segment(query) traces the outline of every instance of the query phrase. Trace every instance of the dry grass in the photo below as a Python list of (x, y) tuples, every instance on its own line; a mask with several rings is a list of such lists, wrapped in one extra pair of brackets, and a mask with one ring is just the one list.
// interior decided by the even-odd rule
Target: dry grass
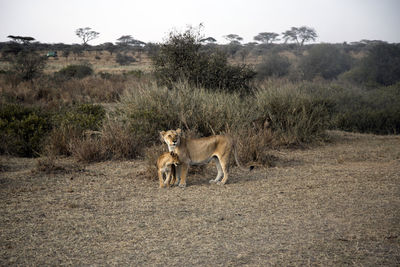
[(71, 168), (59, 169), (55, 172), (34, 171), (37, 160), (5, 157), (1, 156), (0, 191), (0, 247), (0, 265), (7, 265), (147, 265), (173, 266), (190, 265), (222, 266), (231, 265), (245, 265), (249, 266), (272, 265), (288, 266), (299, 265), (316, 265), (399, 266), (400, 259), (400, 138), (396, 136), (377, 136), (331, 132), (332, 144), (301, 150), (271, 150), (267, 153), (274, 157), (276, 167), (266, 169), (258, 168), (249, 174), (232, 167), (230, 180), (226, 186), (209, 185), (207, 181), (217, 173), (211, 165), (201, 174), (190, 174), (187, 189), (174, 188), (166, 190), (157, 189), (157, 179), (144, 179), (147, 164), (142, 161), (115, 161), (91, 164), (83, 168)]

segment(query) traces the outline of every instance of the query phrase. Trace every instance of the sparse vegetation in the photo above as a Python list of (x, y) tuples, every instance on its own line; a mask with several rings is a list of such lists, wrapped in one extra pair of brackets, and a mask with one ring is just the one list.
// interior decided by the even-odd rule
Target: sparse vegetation
[[(145, 44), (127, 35), (121, 37), (118, 44), (107, 43), (98, 46), (82, 45), (47, 44), (32, 42), (33, 38), (16, 36), (15, 42), (0, 43), (3, 59), (0, 63), (0, 211), (5, 216), (0, 216), (0, 265), (183, 265), (274, 265), (281, 266), (304, 265), (398, 265), (400, 252), (399, 239), (399, 136), (392, 136), (400, 131), (400, 94), (398, 44), (369, 41), (347, 44), (306, 44), (317, 35), (307, 26), (302, 34), (299, 30), (282, 36), (295, 43), (276, 44), (278, 34), (270, 32), (260, 33), (255, 40), (263, 43), (241, 44), (241, 36), (231, 35), (231, 44), (219, 45), (214, 38), (203, 38), (191, 29), (182, 33), (172, 33), (164, 44)], [(186, 191), (175, 188), (163, 191), (156, 188), (155, 160), (167, 147), (159, 141), (159, 131), (181, 127), (186, 136), (199, 137), (226, 133), (235, 139), (240, 162), (256, 165), (249, 174), (232, 167), (228, 186), (209, 186), (207, 181), (215, 176), (215, 168), (203, 167), (192, 168)], [(138, 61), (120, 65), (116, 60), (123, 55), (130, 55)], [(42, 59), (48, 51), (57, 51), (60, 58)], [(338, 130), (384, 134), (389, 136), (343, 132)]]

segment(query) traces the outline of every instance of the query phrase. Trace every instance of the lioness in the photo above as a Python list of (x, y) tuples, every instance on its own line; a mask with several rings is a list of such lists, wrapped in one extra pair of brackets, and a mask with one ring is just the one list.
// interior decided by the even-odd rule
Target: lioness
[(233, 149), (236, 163), (241, 169), (252, 170), (253, 166), (248, 169), (243, 168), (239, 163), (234, 143), (231, 137), (222, 135), (218, 135), (195, 139), (183, 138), (181, 129), (174, 130), (162, 131), (160, 133), (162, 139), (168, 146), (169, 151), (175, 152), (179, 157), (180, 163), (177, 167), (176, 173), (180, 188), (186, 186), (186, 178), (188, 171), (189, 165), (201, 165), (206, 164), (213, 160), (215, 161), (218, 173), (215, 179), (210, 180), (210, 183), (216, 183), (223, 186), (228, 180), (229, 157)]
[[(179, 159), (178, 155), (173, 152), (165, 152), (158, 158), (157, 163), (158, 174), (160, 186), (160, 188), (162, 188), (166, 186), (169, 187), (170, 185), (170, 181), (172, 175), (172, 180), (174, 184), (176, 177), (176, 173), (175, 166), (179, 163)], [(164, 176), (166, 177), (165, 182), (164, 181)]]

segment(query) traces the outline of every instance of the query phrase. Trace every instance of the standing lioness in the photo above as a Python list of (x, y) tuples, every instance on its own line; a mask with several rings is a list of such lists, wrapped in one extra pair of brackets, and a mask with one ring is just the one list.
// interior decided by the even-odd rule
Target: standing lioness
[[(216, 178), (210, 181), (210, 183), (216, 183), (221, 185), (225, 184), (228, 179), (229, 158), (233, 149), (237, 165), (242, 168), (237, 158), (236, 150), (234, 146), (234, 143), (231, 137), (222, 135), (218, 135), (195, 139), (183, 138), (181, 129), (174, 130), (162, 131), (160, 133), (161, 137), (168, 146), (169, 151), (176, 153), (179, 156), (180, 164), (176, 169), (177, 180), (179, 181), (179, 187), (186, 187), (186, 178), (188, 171), (189, 165), (200, 165), (209, 163), (213, 159), (216, 164), (218, 172)], [(250, 167), (251, 170), (254, 167)]]

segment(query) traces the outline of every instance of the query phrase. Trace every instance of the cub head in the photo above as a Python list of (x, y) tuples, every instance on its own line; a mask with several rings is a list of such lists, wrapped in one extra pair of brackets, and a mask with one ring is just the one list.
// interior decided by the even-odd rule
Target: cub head
[(180, 163), (179, 158), (177, 154), (171, 151), (170, 153), (171, 157), (171, 164), (178, 165)]
[(175, 130), (161, 131), (160, 134), (161, 140), (165, 142), (168, 146), (169, 151), (174, 151), (175, 147), (178, 146), (179, 146), (182, 133), (181, 129), (177, 128), (179, 129)]

